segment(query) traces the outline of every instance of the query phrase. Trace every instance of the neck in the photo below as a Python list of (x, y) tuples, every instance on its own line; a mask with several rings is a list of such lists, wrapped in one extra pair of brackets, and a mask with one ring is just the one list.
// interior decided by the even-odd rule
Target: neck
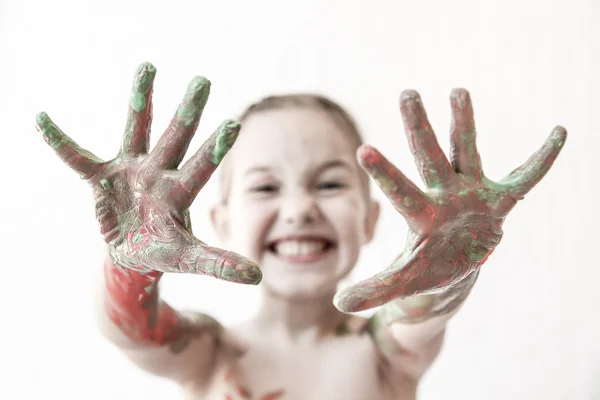
[(283, 331), (291, 337), (297, 337), (306, 334), (315, 338), (334, 331), (346, 319), (346, 315), (335, 308), (332, 301), (335, 293), (331, 293), (318, 297), (303, 299), (282, 297), (266, 288), (262, 292), (262, 300), (256, 317), (259, 324), (266, 329), (271, 330)]

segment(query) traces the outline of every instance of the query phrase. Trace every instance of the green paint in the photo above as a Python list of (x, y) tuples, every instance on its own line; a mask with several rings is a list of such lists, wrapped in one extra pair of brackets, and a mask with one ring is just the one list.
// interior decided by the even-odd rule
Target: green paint
[(200, 116), (207, 102), (210, 91), (210, 81), (203, 77), (195, 77), (188, 86), (186, 94), (177, 114), (178, 120), (184, 123), (184, 125), (189, 126), (193, 124)]
[(465, 152), (467, 156), (468, 156), (471, 161), (476, 154), (475, 140), (476, 136), (476, 131), (471, 131), (473, 132), (463, 132), (461, 136), (462, 139), (465, 146)]
[(148, 251), (148, 256), (152, 256), (157, 257), (151, 254), (159, 251), (159, 253), (165, 250), (166, 247), (164, 243), (153, 240), (148, 246), (146, 249), (147, 253)]
[(148, 294), (151, 294), (157, 287), (157, 282), (155, 281), (144, 287), (144, 291)]
[(425, 172), (427, 177), (426, 181), (429, 187), (432, 188), (437, 188), (441, 186), (442, 182), (436, 169), (435, 170), (435, 165), (428, 160), (428, 162), (427, 171)]
[(473, 235), (466, 231), (460, 232), (460, 238), (459, 242), (465, 245), (465, 252), (467, 257), (469, 261), (474, 262), (478, 262), (482, 260), (488, 253), (488, 249), (482, 243), (487, 242), (484, 240), (480, 240), (474, 239)]
[(132, 96), (131, 101), (131, 106), (136, 112), (140, 112), (144, 110), (146, 106), (147, 102), (145, 94), (139, 92), (135, 92)]
[(216, 165), (219, 165), (224, 157), (233, 145), (234, 144), (238, 134), (241, 126), (238, 122), (230, 120), (226, 120), (219, 128), (219, 133), (217, 134), (212, 152), (213, 157), (211, 162)]
[(183, 211), (183, 215), (184, 225), (190, 232), (192, 228), (191, 222), (191, 219), (189, 209), (187, 209)]
[(485, 185), (489, 188), (499, 193), (504, 192), (506, 191), (506, 187), (503, 184), (493, 181), (482, 175), (482, 180)]
[(235, 269), (234, 269), (230, 267), (225, 267), (221, 272), (221, 277), (222, 277), (228, 280), (234, 280), (237, 278), (237, 274), (235, 273)]
[(101, 186), (106, 190), (110, 190), (111, 189), (111, 185), (109, 181), (107, 179), (104, 179), (100, 180), (100, 182)]
[(386, 174), (379, 171), (376, 171), (373, 177), (380, 188), (386, 193), (397, 193), (398, 187), (396, 183), (390, 178)]
[(488, 252), (486, 249), (479, 245), (478, 241), (474, 241), (470, 244), (468, 245), (466, 249), (469, 260), (473, 262), (478, 262), (482, 260), (487, 254)]
[(417, 150), (419, 157), (416, 152), (414, 153), (416, 161), (421, 167), (421, 175), (423, 179), (429, 188), (434, 188), (442, 186), (442, 181), (437, 170), (434, 162), (430, 158), (428, 152), (424, 149), (423, 145), (423, 141), (427, 139), (427, 134), (428, 130), (424, 129), (417, 129), (415, 132), (417, 136), (421, 137), (419, 140), (420, 144), (419, 145), (421, 148)]
[(342, 336), (346, 335), (350, 333), (350, 331), (347, 325), (346, 321), (344, 321), (336, 327), (335, 331), (335, 335), (338, 336)]
[(144, 238), (144, 237), (139, 231), (137, 232), (136, 232), (132, 238), (133, 243), (137, 243), (141, 242)]
[(461, 111), (465, 109), (468, 104), (468, 96), (464, 95), (464, 92), (459, 92), (455, 94), (455, 98), (457, 99), (459, 108), (461, 109)]
[(58, 148), (63, 143), (63, 139), (64, 135), (60, 132), (57, 126), (53, 123), (49, 117), (45, 112), (42, 112), (37, 115), (36, 120), (37, 125), (41, 130), (44, 137), (49, 144), (54, 148)]
[[(373, 169), (369, 172), (371, 176), (375, 181), (380, 188), (388, 197), (392, 195), (397, 194), (399, 190), (398, 186), (394, 180), (390, 178), (388, 174), (382, 170), (381, 164), (376, 164)], [(412, 198), (405, 197), (403, 200), (403, 204), (407, 206), (415, 204)]]
[(143, 63), (138, 68), (133, 86), (133, 91), (130, 104), (134, 111), (139, 112), (143, 111), (146, 107), (147, 103), (147, 97), (151, 89), (156, 73), (156, 69), (151, 63)]
[(494, 199), (497, 196), (491, 191), (486, 189), (480, 188), (479, 187), (476, 191), (478, 199), (484, 202), (487, 202)]
[(416, 205), (417, 204), (412, 197), (407, 196), (407, 197), (404, 198), (402, 202), (403, 206), (410, 208)]
[(460, 191), (459, 190), (458, 195), (460, 197), (464, 197), (466, 196), (471, 192), (470, 189), (464, 189)]
[(181, 337), (176, 341), (172, 343), (171, 343), (169, 347), (172, 353), (177, 354), (183, 351), (190, 343), (190, 338), (185, 335)]

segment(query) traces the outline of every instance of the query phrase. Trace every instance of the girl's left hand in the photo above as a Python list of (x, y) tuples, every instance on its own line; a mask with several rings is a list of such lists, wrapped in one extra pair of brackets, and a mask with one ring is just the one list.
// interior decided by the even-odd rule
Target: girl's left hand
[(414, 91), (406, 91), (401, 94), (400, 106), (409, 143), (422, 177), (429, 190), (425, 193), (409, 180), (373, 147), (363, 145), (358, 152), (360, 163), (407, 221), (410, 230), (404, 252), (387, 269), (338, 293), (334, 300), (337, 307), (343, 312), (356, 312), (382, 305), (394, 299), (439, 291), (464, 279), (479, 268), (499, 243), (502, 235), (502, 225), (507, 214), (547, 173), (564, 144), (568, 132), (558, 125), (541, 148), (522, 165), (498, 183), (485, 178), (476, 146), (476, 133), (469, 93), (462, 88), (452, 91), (451, 162), (444, 155), (430, 126), (419, 95)]

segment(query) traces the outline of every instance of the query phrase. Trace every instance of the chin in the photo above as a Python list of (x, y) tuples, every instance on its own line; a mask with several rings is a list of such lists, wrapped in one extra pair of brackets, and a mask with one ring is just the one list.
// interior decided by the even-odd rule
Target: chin
[(271, 293), (278, 297), (290, 300), (306, 300), (317, 299), (329, 296), (333, 299), (339, 282), (347, 276), (354, 266), (353, 257), (338, 249), (336, 245), (331, 247), (317, 258), (304, 260), (281, 256), (271, 250), (261, 255), (261, 267), (263, 274), (261, 285)]
[(347, 274), (338, 274), (330, 273), (326, 274), (318, 272), (295, 273), (280, 271), (271, 271), (267, 270), (263, 270), (263, 280), (261, 283), (269, 292), (281, 298), (300, 301), (318, 299), (329, 296), (332, 301), (339, 283)]

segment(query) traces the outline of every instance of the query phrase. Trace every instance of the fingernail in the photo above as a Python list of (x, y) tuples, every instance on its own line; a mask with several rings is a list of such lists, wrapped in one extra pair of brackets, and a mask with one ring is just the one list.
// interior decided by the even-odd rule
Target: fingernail
[[(49, 117), (45, 112), (40, 112), (36, 117), (36, 128), (42, 132), (43, 137), (46, 141), (54, 147), (58, 147), (61, 143), (61, 141), (55, 139), (60, 139), (61, 135), (62, 136), (60, 132)], [(56, 141), (53, 144), (52, 141)]]
[(255, 285), (259, 284), (262, 279), (262, 273), (259, 268), (255, 265), (244, 265), (246, 266), (238, 265), (236, 269), (236, 267), (227, 263), (223, 268), (221, 272), (221, 277), (226, 280), (235, 282)]
[(261, 282), (262, 278), (262, 273), (260, 269), (257, 265), (246, 265), (241, 272), (241, 276), (243, 277), (243, 281), (249, 284), (257, 285)]
[(212, 152), (213, 157), (212, 162), (216, 165), (220, 164), (223, 158), (231, 148), (235, 142), (239, 133), (241, 126), (238, 122), (232, 120), (224, 121), (219, 128), (215, 139), (215, 143)]
[(207, 102), (209, 96), (211, 84), (209, 80), (203, 77), (196, 77), (189, 83), (184, 100), (178, 111), (178, 119), (183, 122), (187, 126), (193, 124), (194, 120), (201, 114)]
[(41, 112), (36, 115), (36, 127), (41, 130), (43, 130), (51, 121), (48, 115), (44, 112)]
[(151, 89), (156, 72), (156, 68), (151, 64), (146, 62), (142, 64), (138, 67), (134, 81), (130, 103), (131, 106), (134, 111), (139, 112), (145, 109), (148, 101), (148, 95)]
[(410, 89), (409, 90), (405, 90), (401, 93), (400, 100), (401, 103), (415, 101), (419, 101), (420, 97), (417, 91)]
[(363, 165), (368, 166), (372, 166), (381, 162), (382, 160), (381, 154), (370, 145), (362, 145), (358, 150), (358, 154), (359, 160)]
[(453, 99), (460, 108), (464, 108), (468, 103), (470, 96), (469, 92), (465, 89), (461, 88), (456, 88), (452, 90), (451, 95), (451, 99)]
[(562, 139), (566, 138), (567, 134), (567, 130), (564, 127), (560, 126), (556, 126), (553, 131), (554, 136)]
[(156, 73), (156, 69), (150, 62), (145, 62), (140, 65), (137, 70), (136, 75), (134, 82), (134, 90), (142, 93), (147, 94), (150, 90), (152, 86), (152, 83)]

